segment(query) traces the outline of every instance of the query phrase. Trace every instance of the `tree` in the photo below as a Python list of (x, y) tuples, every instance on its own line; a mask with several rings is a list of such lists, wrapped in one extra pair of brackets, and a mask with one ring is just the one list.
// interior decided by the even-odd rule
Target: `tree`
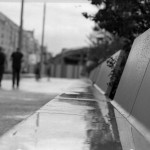
[(126, 43), (124, 46), (124, 50), (126, 51), (130, 51), (133, 41), (138, 35), (142, 33), (150, 27), (150, 1), (148, 0), (91, 0), (91, 3), (99, 8), (98, 12), (94, 15), (90, 15), (86, 13), (82, 14), (87, 18), (91, 18), (97, 25), (99, 27), (94, 29), (97, 30), (104, 29), (107, 31), (113, 34), (126, 39)]
[(104, 30), (98, 30), (100, 31), (96, 31), (90, 34), (88, 38), (90, 43), (90, 47), (89, 48), (87, 57), (86, 70), (88, 73), (88, 74), (98, 65), (103, 62), (112, 55), (119, 50), (123, 48), (124, 43), (122, 39), (111, 35), (110, 33)]
[(97, 13), (94, 15), (88, 14), (87, 12), (82, 14), (87, 18), (91, 19), (95, 22), (96, 26), (95, 26), (94, 30), (97, 31), (104, 29), (110, 33), (115, 36), (118, 36), (119, 38), (123, 38), (125, 43), (124, 44), (123, 49), (125, 53), (124, 58), (126, 59), (122, 59), (122, 61), (120, 67), (116, 74), (115, 68), (112, 68), (112, 72), (111, 77), (112, 80), (110, 82), (113, 88), (112, 89), (109, 95), (113, 100), (114, 96), (118, 85), (128, 57), (129, 51), (130, 53), (131, 46), (135, 38), (146, 30), (150, 27), (150, 0), (91, 0), (91, 3), (99, 8)]

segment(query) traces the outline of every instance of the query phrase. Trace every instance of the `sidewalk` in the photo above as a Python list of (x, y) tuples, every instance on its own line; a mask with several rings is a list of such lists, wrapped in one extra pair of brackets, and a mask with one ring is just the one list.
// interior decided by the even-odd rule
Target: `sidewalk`
[[(107, 105), (107, 100), (102, 94), (98, 96), (100, 99), (94, 97), (90, 81), (83, 79), (85, 80), (65, 80), (66, 83), (65, 90), (51, 101), (37, 111), (32, 115), (16, 126), (0, 138), (0, 149), (3, 150), (50, 150), (48, 149), (57, 150), (117, 150), (121, 150), (120, 143), (116, 140), (112, 126), (109, 117), (109, 113)], [(46, 92), (46, 94), (49, 90), (45, 88)], [(44, 81), (40, 83), (44, 85)], [(27, 86), (23, 88), (27, 90)]]
[(43, 79), (39, 82), (35, 81), (35, 79), (33, 78), (23, 78), (22, 80), (21, 78), (20, 88), (18, 89), (12, 89), (12, 81), (10, 80), (3, 80), (2, 82), (2, 86), (0, 89), (0, 136), (1, 136), (6, 132), (12, 128), (12, 127), (32, 114), (36, 111), (55, 97), (59, 94), (62, 93), (66, 86), (67, 86), (68, 80), (61, 80), (61, 84), (59, 79), (54, 79), (52, 78), (50, 82), (47, 82), (47, 78)]
[[(21, 77), (24, 78), (34, 78), (36, 76), (32, 73), (28, 74), (30, 73), (21, 73)], [(12, 73), (4, 73), (3, 78), (4, 79), (12, 79)]]

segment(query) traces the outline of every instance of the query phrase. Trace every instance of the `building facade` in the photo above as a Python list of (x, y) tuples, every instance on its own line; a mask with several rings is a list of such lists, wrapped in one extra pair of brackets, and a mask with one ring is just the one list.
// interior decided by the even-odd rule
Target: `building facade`
[[(0, 11), (0, 46), (3, 47), (5, 53), (7, 58), (7, 64), (6, 71), (9, 72), (11, 71), (11, 63), (10, 58), (13, 51), (15, 51), (18, 46), (19, 28), (20, 27), (16, 24), (6, 16), (2, 13)], [(35, 56), (39, 54), (40, 50), (40, 46), (38, 42), (34, 37), (34, 31), (29, 31), (23, 30), (22, 39), (22, 46), (21, 50), (24, 55), (23, 70), (26, 72), (28, 72), (32, 70), (28, 68), (33, 68), (30, 66), (34, 65), (29, 60), (30, 55), (35, 55)]]

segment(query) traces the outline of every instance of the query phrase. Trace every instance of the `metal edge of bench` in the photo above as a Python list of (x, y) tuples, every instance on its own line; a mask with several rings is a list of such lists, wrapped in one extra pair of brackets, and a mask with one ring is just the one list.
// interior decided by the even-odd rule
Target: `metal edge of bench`
[(110, 102), (117, 111), (128, 121), (130, 125), (134, 127), (150, 144), (150, 130), (145, 127), (144, 124), (143, 124), (140, 122), (133, 116), (122, 107), (114, 100), (112, 101), (110, 101)]
[[(150, 144), (150, 130), (149, 130), (140, 122), (133, 116), (128, 112), (120, 105), (114, 100), (112, 100), (107, 97), (106, 97), (108, 100), (112, 105), (122, 116), (122, 117), (126, 119), (128, 123), (140, 133)], [(93, 85), (100, 93), (105, 95), (105, 93), (100, 87), (95, 84)]]

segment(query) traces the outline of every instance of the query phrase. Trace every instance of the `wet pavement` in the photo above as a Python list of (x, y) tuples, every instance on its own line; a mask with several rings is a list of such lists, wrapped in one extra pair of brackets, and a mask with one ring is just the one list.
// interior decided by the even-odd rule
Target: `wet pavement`
[(12, 89), (11, 80), (3, 80), (2, 82), (2, 86), (0, 90), (0, 136), (1, 136), (7, 131), (20, 122), (25, 119), (41, 107), (47, 103), (59, 94), (62, 93), (66, 86), (68, 82), (68, 80), (61, 80), (61, 84), (59, 79), (54, 79), (54, 78), (49, 82), (48, 83), (46, 78), (41, 80), (40, 82), (36, 82), (34, 78), (22, 78), (21, 82), (20, 87), (19, 89)]
[(48, 149), (57, 150), (112, 150), (122, 150), (121, 145), (113, 126), (112, 121), (109, 116), (108, 104), (106, 98), (102, 94), (98, 96), (99, 99), (93, 95), (93, 91), (91, 87), (91, 83), (87, 80), (67, 80), (66, 83), (66, 90), (57, 96), (52, 100), (42, 107), (32, 115), (16, 126), (0, 138), (0, 150), (50, 150)]

